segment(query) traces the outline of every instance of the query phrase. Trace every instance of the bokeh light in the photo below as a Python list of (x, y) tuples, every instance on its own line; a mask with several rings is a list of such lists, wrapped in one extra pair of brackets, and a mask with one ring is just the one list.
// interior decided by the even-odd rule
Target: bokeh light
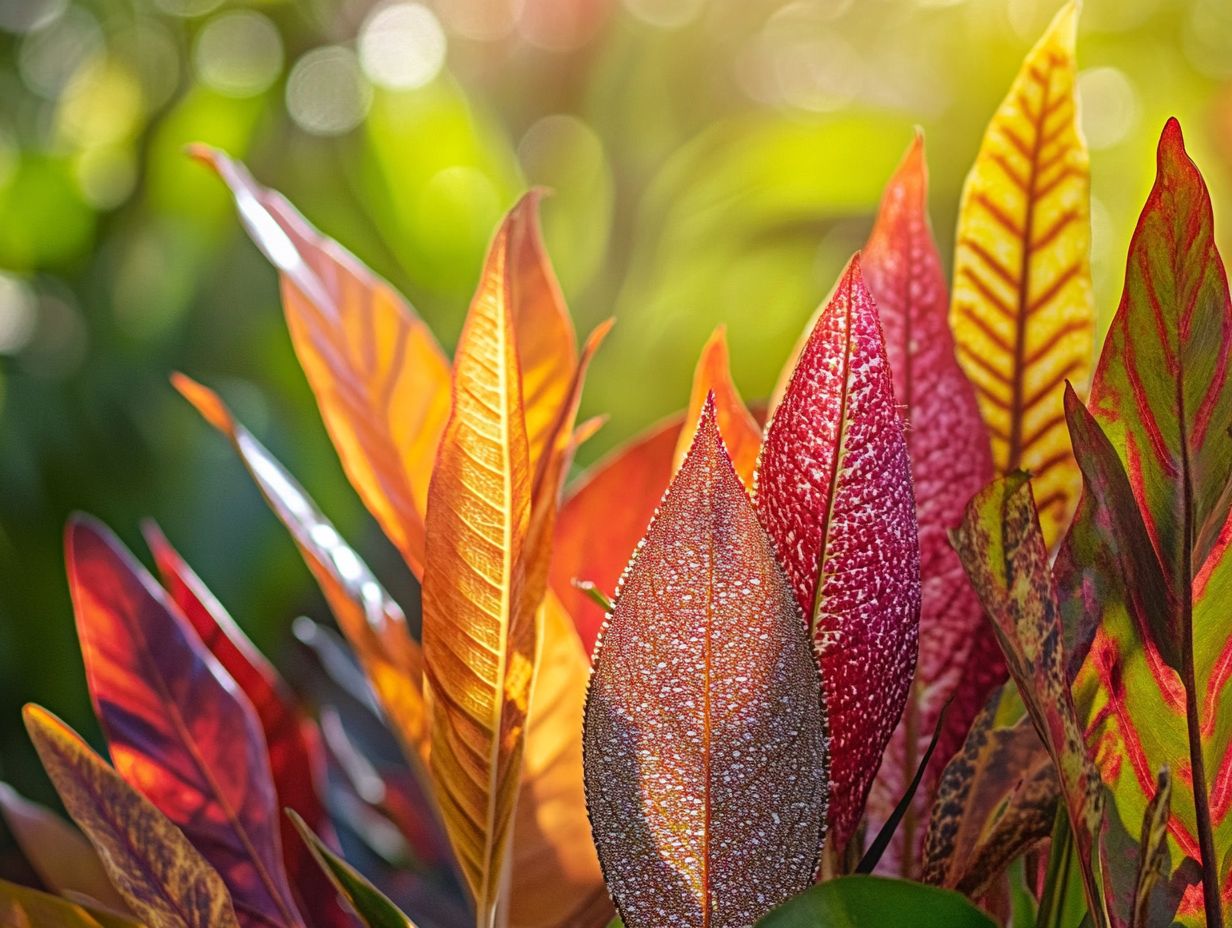
[(16, 33), (23, 33), (38, 29), (46, 25), (60, 15), (66, 7), (67, 0), (0, 0), (0, 30)]
[(83, 8), (74, 5), (43, 27), (32, 32), (23, 39), (18, 56), (18, 67), (22, 78), (30, 89), (49, 99), (57, 98), (80, 67), (94, 57), (103, 47), (103, 36), (96, 17)]
[(276, 27), (268, 17), (250, 10), (237, 10), (220, 14), (210, 20), (198, 34), (193, 51), (193, 62), (197, 74), (204, 84), (228, 96), (245, 97), (261, 93), (270, 87), (281, 73), (283, 62), (282, 41)]
[(419, 3), (396, 3), (373, 10), (362, 26), (358, 42), (360, 62), (366, 75), (373, 83), (393, 90), (404, 90), (420, 87), (434, 79), (445, 64), (447, 44), (445, 34), (439, 21), (430, 9)]
[(1083, 132), (1091, 149), (1098, 150), (1112, 147), (1126, 140), (1139, 129), (1140, 113), (1135, 89), (1128, 76), (1116, 67), (1097, 67), (1081, 72), (1078, 79)]
[(37, 321), (37, 302), (32, 288), (24, 281), (12, 275), (0, 273), (0, 354), (16, 354), (28, 345), (34, 334)]
[(343, 46), (326, 46), (309, 52), (300, 58), (293, 67), (287, 81), (286, 100), (289, 113), (299, 127), (314, 135), (340, 135), (352, 130), (362, 122), (371, 104), (372, 89), (353, 51)]

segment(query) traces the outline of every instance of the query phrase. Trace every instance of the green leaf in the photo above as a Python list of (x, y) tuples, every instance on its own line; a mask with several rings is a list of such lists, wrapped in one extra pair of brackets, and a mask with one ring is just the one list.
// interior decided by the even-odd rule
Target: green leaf
[(286, 810), (288, 815), (323, 870), (355, 911), (369, 928), (416, 928), (414, 922), (347, 862), (329, 850), (294, 811)]
[(994, 928), (995, 922), (958, 893), (909, 881), (862, 875), (844, 877), (814, 886), (776, 909), (758, 923), (759, 928), (880, 928), (890, 925), (903, 925), (908, 912), (910, 928)]

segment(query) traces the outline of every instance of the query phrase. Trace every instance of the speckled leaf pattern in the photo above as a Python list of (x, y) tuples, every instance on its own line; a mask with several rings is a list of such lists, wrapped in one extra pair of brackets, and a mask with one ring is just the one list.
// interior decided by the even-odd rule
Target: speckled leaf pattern
[(872, 834), (889, 816), (914, 775), (947, 700), (951, 700), (935, 752), (911, 808), (907, 811), (879, 868), (912, 876), (937, 780), (947, 761), (954, 755), (992, 689), (1005, 677), (1004, 665), (990, 625), (946, 535), (960, 522), (966, 501), (994, 477), (989, 441), (972, 387), (956, 361), (948, 320), (948, 294), (927, 211), (927, 174), (923, 136), (918, 134), (884, 192), (878, 218), (861, 257), (866, 283), (876, 302), (884, 332), (896, 399), (905, 419), (920, 539), (921, 602), (918, 664), (911, 695), (869, 795), (868, 812)]
[(1150, 928), (1152, 891), (1157, 883), (1169, 877), (1167, 834), (1172, 788), (1171, 773), (1165, 768), (1158, 776), (1154, 795), (1148, 804), (1144, 817), (1139, 842), (1139, 860), (1135, 883), (1134, 914), (1129, 928)]
[(240, 928), (224, 881), (184, 836), (150, 801), (131, 787), (70, 728), (43, 708), (28, 704), (23, 713), (26, 726), (42, 762), (68, 812), (95, 847), (116, 889), (147, 928)]
[(865, 287), (858, 257), (847, 267), (812, 331), (766, 433), (757, 474), (756, 504), (759, 517), (773, 540), (810, 627), (821, 666), (831, 735), (831, 778), (830, 821), (835, 848), (842, 848), (853, 834), (886, 745), (902, 715), (915, 669), (920, 615), (920, 553), (908, 453), (874, 300)]
[[(689, 401), (684, 421), (688, 423), (696, 422), (709, 397), (713, 396), (717, 421), (737, 473), (746, 486), (751, 488), (762, 439), (761, 428), (744, 403), (732, 378), (725, 326), (719, 326), (704, 345), (695, 370)], [(677, 439), (674, 469), (679, 467), (691, 447), (693, 436), (687, 428), (682, 428)]]
[(1014, 688), (1010, 686), (997, 691), (975, 719), (962, 749), (948, 762), (940, 779), (924, 846), (921, 878), (927, 882), (958, 890), (977, 900), (986, 894), (1010, 862), (1051, 835), (1059, 793), (1054, 765)]
[[(1157, 153), (1157, 176), (1129, 247), (1124, 294), (1096, 371), (1089, 412), (1112, 456), (1137, 504), (1137, 538), (1125, 524), (1099, 520), (1085, 502), (1062, 552), (1084, 580), (1082, 603), (1089, 637), (1081, 641), (1085, 658), (1075, 680), (1075, 691), (1097, 763), (1128, 829), (1144, 819), (1162, 766), (1175, 774), (1168, 831), (1171, 864), (1175, 869), (1185, 857), (1215, 859), (1211, 874), (1225, 913), (1232, 907), (1232, 715), (1227, 705), (1232, 682), (1232, 636), (1227, 605), (1232, 599), (1232, 559), (1225, 554), (1230, 539), (1228, 486), (1232, 471), (1232, 397), (1227, 370), (1232, 320), (1226, 273), (1214, 244), (1211, 202), (1201, 175), (1186, 153), (1180, 126), (1172, 119), (1164, 128)], [(1152, 606), (1137, 566), (1133, 584), (1099, 583), (1101, 553), (1130, 550), (1163, 579), (1165, 606)], [(1177, 918), (1185, 925), (1200, 925), (1212, 920), (1202, 885), (1191, 885), (1182, 897)], [(1194, 793), (1208, 796), (1212, 846), (1204, 855)], [(1191, 712), (1202, 763), (1194, 764), (1189, 737)], [(1193, 686), (1187, 688), (1182, 670), (1192, 654)]]
[(509, 286), (509, 224), (498, 230), (458, 343), (455, 360), (452, 410), (443, 435), (429, 493), (427, 553), (423, 581), (423, 641), (426, 687), (431, 714), (430, 770), (445, 826), (475, 900), (480, 927), (491, 925), (500, 894), (522, 764), (525, 730), (536, 656), (535, 602), (527, 588), (525, 545), (530, 520), (532, 482)]
[(257, 185), (244, 166), (214, 150), (197, 145), (192, 154), (213, 168), (230, 188), (247, 233), (280, 274), (284, 311), (292, 342), (348, 478), (381, 527), (414, 570), (423, 568), (425, 506), (434, 456), (449, 410), (449, 364), (434, 337), (408, 303), (390, 286), (339, 245), (313, 228), (279, 193)]
[(224, 880), (232, 896), (240, 923), (247, 928), (295, 928), (303, 924), (285, 875), (279, 831), (280, 815), (263, 733), (252, 706), (162, 590), (110, 532), (94, 520), (78, 516), (69, 523), (65, 542), (69, 581), (90, 694), (117, 772), (181, 829)]
[[(325, 776), (325, 755), (316, 725), (301, 711), (284, 681), (152, 521), (141, 526), (166, 591), (202, 641), (251, 702), (264, 733), (279, 810), (293, 809), (336, 848), (337, 840), (320, 795)], [(301, 911), (316, 928), (336, 928), (353, 925), (337, 904), (336, 893), (319, 880), (316, 865), (287, 816), (279, 815), (282, 847), (288, 879)]]
[(216, 393), (180, 374), (173, 376), (173, 384), (211, 425), (229, 439), (274, 514), (287, 528), (360, 662), (396, 732), (408, 752), (426, 757), (428, 733), (427, 714), (422, 691), (422, 654), (418, 643), (411, 636), (401, 609), (382, 588), (368, 568), (285, 469), (232, 414)]
[(1087, 750), (1066, 672), (1057, 593), (1029, 480), (1021, 471), (993, 482), (970, 502), (962, 526), (954, 532), (954, 545), (995, 627), (1011, 675), (1055, 765), (1083, 877), (1084, 887), (1094, 926), (1108, 925), (1103, 886), (1100, 837), (1104, 826), (1104, 786)]
[(721, 442), (712, 405), (705, 406), (694, 443), (625, 576), (611, 617), (603, 632), (586, 705), (584, 738), (587, 794), (594, 836), (607, 881), (627, 928), (748, 926), (811, 882), (825, 828), (826, 760), (823, 712), (815, 665), (793, 593)]
[(1067, 521), (1080, 491), (1080, 477), (1069, 450), (1061, 401), (1066, 378), (1083, 390), (1091, 366), (1093, 305), (1090, 276), (1089, 157), (1078, 125), (1075, 50), (1079, 4), (1073, 0), (1063, 7), (1026, 59), (1008, 94), (991, 121), (962, 193), (956, 242), (951, 320), (962, 366), (974, 384), (991, 437), (995, 464), (1003, 474), (1020, 467), (1031, 472), (1046, 541), (1053, 545)]

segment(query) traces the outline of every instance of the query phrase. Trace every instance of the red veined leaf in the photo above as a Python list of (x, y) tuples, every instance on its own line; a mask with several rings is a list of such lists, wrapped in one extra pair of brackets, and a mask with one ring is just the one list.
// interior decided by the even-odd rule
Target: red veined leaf
[[(1232, 842), (1232, 715), (1224, 706), (1232, 677), (1232, 635), (1225, 616), (1232, 591), (1232, 559), (1225, 555), (1229, 538), (1229, 479), (1232, 475), (1232, 396), (1227, 377), (1232, 317), (1226, 274), (1214, 245), (1211, 201), (1200, 173), (1186, 153), (1179, 125), (1171, 119), (1163, 131), (1157, 154), (1157, 177), (1130, 244), (1124, 293), (1096, 371), (1089, 413), (1105, 437), (1103, 458), (1118, 457), (1104, 469), (1121, 469), (1137, 504), (1138, 538), (1124, 521), (1099, 520), (1097, 507), (1083, 503), (1060, 563), (1079, 578), (1085, 627), (1093, 636), (1081, 640), (1085, 657), (1074, 684), (1098, 765), (1129, 828), (1144, 817), (1155, 790), (1155, 771), (1166, 765), (1177, 773), (1168, 830), (1172, 862), (1188, 857), (1205, 862), (1202, 885), (1190, 886), (1181, 901), (1177, 919), (1188, 926), (1219, 922), (1225, 906), (1232, 906), (1232, 878), (1225, 865)], [(1100, 551), (1134, 553), (1134, 582), (1127, 586), (1115, 575), (1101, 587)], [(1140, 584), (1138, 574), (1153, 556), (1167, 596), (1148, 599), (1151, 584)]]
[(958, 890), (977, 900), (990, 892), (1008, 864), (1052, 834), (1059, 792), (1054, 765), (1013, 686), (999, 689), (975, 718), (965, 743), (942, 771), (924, 845), (921, 878), (927, 882)]
[(21, 851), (44, 885), (57, 893), (76, 892), (93, 899), (102, 905), (120, 912), (127, 911), (124, 901), (111, 884), (94, 848), (78, 830), (50, 810), (21, 796), (6, 783), (0, 783), (0, 814)]
[[(331, 847), (338, 843), (320, 796), (325, 760), (317, 726), (301, 712), (282, 679), (190, 567), (181, 558), (154, 522), (148, 521), (141, 527), (168, 593), (202, 641), (252, 703), (264, 733), (279, 809), (294, 809)], [(320, 880), (316, 864), (286, 815), (280, 816), (282, 848), (287, 875), (300, 908), (312, 925), (322, 928), (336, 928), (353, 924), (339, 906), (336, 893)]]
[(90, 692), (117, 771), (185, 833), (228, 885), (242, 925), (292, 928), (302, 924), (283, 869), (276, 795), (261, 728), (251, 704), (205, 647), (164, 593), (110, 532), (92, 519), (77, 517), (70, 521), (65, 538), (68, 572)]
[(90, 909), (83, 904), (79, 904), (23, 886), (0, 880), (0, 924), (12, 928), (140, 928), (137, 923), (127, 918), (109, 913)]
[(1087, 752), (1066, 673), (1056, 587), (1049, 566), (1049, 556), (1027, 475), (1019, 472), (994, 481), (969, 502), (963, 523), (953, 534), (955, 547), (994, 625), (1010, 671), (1028, 711), (1054, 763), (1076, 848), (1089, 910), (1096, 928), (1110, 924), (1105, 904), (1100, 836), (1104, 825), (1104, 788), (1099, 774)]
[(173, 823), (93, 752), (73, 730), (41, 707), (27, 704), (22, 713), (30, 737), (69, 814), (89, 838), (116, 889), (147, 928), (240, 928), (224, 881)]
[(712, 402), (703, 411), (694, 442), (628, 570), (598, 648), (585, 713), (585, 778), (591, 821), (606, 880), (627, 928), (657, 928), (661, 926), (746, 926), (811, 883), (825, 827), (827, 786), (824, 718), (815, 665), (792, 590), (721, 441)]
[(768, 427), (757, 472), (756, 509), (777, 548), (811, 630), (825, 688), (831, 746), (830, 824), (835, 848), (844, 848), (859, 819), (884, 749), (903, 712), (915, 668), (920, 614), (920, 552), (907, 447), (895, 402), (885, 347), (874, 301), (864, 284), (858, 257), (852, 259), (801, 352), (788, 385)]
[(592, 654), (605, 611), (572, 584), (575, 579), (590, 581), (607, 596), (612, 594), (672, 475), (675, 448), (683, 420), (675, 417), (654, 427), (593, 466), (571, 490), (561, 508), (557, 519), (549, 579), (551, 587), (572, 618), (586, 653)]
[(228, 438), (274, 514), (287, 528), (324, 595), (342, 631), (357, 654), (368, 677), (409, 756), (427, 758), (427, 715), (422, 692), (422, 655), (419, 645), (410, 634), (403, 612), (378, 583), (372, 573), (280, 463), (238, 422), (216, 393), (179, 373), (172, 377), (173, 384), (212, 426)]
[(449, 364), (434, 337), (409, 304), (390, 286), (339, 245), (316, 230), (278, 192), (257, 185), (244, 166), (217, 151), (198, 144), (191, 153), (216, 171), (233, 193), (241, 219), (250, 237), (280, 274), (285, 317), (295, 350), (348, 478), (381, 527), (416, 572), (422, 571), (425, 511), (431, 467), (449, 409)]
[[(703, 347), (694, 375), (689, 402), (684, 421), (688, 423), (697, 421), (708, 398), (713, 396), (718, 424), (738, 475), (746, 487), (752, 487), (754, 473), (761, 444), (761, 428), (744, 403), (731, 376), (725, 326), (720, 325), (714, 332)], [(674, 468), (678, 468), (690, 449), (693, 437), (682, 427), (677, 440)]]
[(887, 186), (876, 222), (861, 258), (865, 281), (876, 302), (884, 332), (896, 399), (904, 415), (919, 531), (921, 591), (919, 654), (914, 684), (901, 720), (890, 741), (867, 803), (870, 824), (874, 829), (890, 815), (916, 769), (947, 699), (950, 705), (930, 766), (881, 866), (911, 877), (940, 771), (957, 750), (992, 689), (1005, 678), (1004, 664), (991, 628), (946, 534), (961, 521), (964, 504), (995, 476), (989, 442), (973, 388), (957, 362), (949, 326), (947, 290), (927, 211), (927, 174), (923, 136), (919, 132)]

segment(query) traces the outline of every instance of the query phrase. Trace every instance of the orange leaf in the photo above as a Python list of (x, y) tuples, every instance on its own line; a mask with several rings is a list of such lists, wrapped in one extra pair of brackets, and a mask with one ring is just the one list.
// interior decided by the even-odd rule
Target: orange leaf
[(678, 926), (747, 926), (811, 883), (825, 829), (827, 790), (827, 752), (817, 669), (795, 595), (720, 439), (713, 402), (705, 405), (695, 441), (629, 569), (598, 648), (586, 708), (584, 736), (586, 787), (595, 840), (608, 884), (627, 928)]
[(320, 234), (279, 193), (257, 185), (243, 165), (212, 149), (196, 145), (191, 153), (217, 172), (234, 194), (241, 219), (254, 242), (280, 273), (285, 315), (292, 341), (348, 478), (381, 527), (416, 573), (422, 571), (425, 511), (431, 467), (449, 408), (449, 365), (432, 333), (405, 300), (388, 284), (333, 241)]
[(130, 908), (148, 928), (239, 928), (224, 882), (173, 824), (90, 749), (74, 731), (46, 710), (30, 703), (23, 711), (26, 727), (42, 761), (68, 811), (94, 845), (111, 880)]
[(429, 490), (426, 556), (423, 583), (423, 636), (426, 688), (431, 714), (430, 767), (445, 826), (475, 899), (479, 926), (492, 924), (506, 864), (510, 827), (520, 777), (525, 726), (533, 679), (536, 646), (535, 603), (528, 595), (524, 550), (530, 522), (532, 482), (510, 296), (510, 224), (499, 229), (460, 337), (455, 360), (452, 410), (443, 435)]
[[(689, 404), (685, 417), (686, 422), (696, 422), (709, 395), (713, 394), (717, 420), (737, 473), (744, 485), (751, 488), (762, 438), (761, 428), (745, 405), (731, 377), (725, 326), (718, 326), (703, 348), (695, 371)], [(693, 438), (686, 429), (681, 429), (676, 445), (675, 466), (679, 467), (687, 454)]]

